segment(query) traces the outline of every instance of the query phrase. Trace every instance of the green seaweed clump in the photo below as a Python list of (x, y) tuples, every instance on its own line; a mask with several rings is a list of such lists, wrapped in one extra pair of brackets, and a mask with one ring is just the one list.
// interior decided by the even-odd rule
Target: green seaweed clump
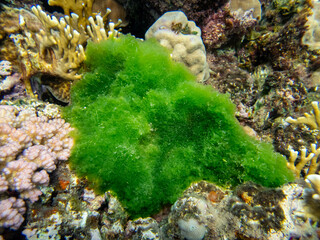
[(172, 204), (184, 190), (194, 181), (205, 180), (224, 186), (234, 186), (250, 180), (265, 186), (275, 187), (294, 179), (293, 175), (286, 167), (286, 159), (274, 151), (270, 144), (260, 142), (246, 135), (234, 116), (234, 107), (227, 95), (221, 94), (211, 88), (195, 82), (195, 77), (182, 65), (171, 60), (168, 51), (152, 40), (144, 41), (138, 40), (131, 36), (123, 36), (117, 39), (112, 39), (99, 43), (90, 43), (87, 48), (87, 72), (82, 79), (73, 85), (71, 91), (71, 105), (64, 109), (64, 115), (74, 128), (75, 143), (70, 161), (73, 168), (80, 176), (86, 176), (98, 192), (113, 191), (133, 217), (144, 217), (157, 212), (164, 204)]

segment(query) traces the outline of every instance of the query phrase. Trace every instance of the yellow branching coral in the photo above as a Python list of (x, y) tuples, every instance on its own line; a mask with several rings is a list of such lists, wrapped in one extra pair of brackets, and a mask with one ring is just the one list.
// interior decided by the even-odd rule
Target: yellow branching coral
[[(90, 24), (89, 23), (89, 19), (90, 17), (94, 17), (101, 13), (102, 12), (97, 13), (93, 12), (95, 1), (93, 0), (49, 0), (48, 3), (51, 6), (58, 6), (63, 8), (65, 15), (70, 16), (72, 13), (77, 14), (78, 18), (79, 16), (78, 27), (85, 27)], [(123, 12), (118, 9), (123, 7), (114, 1), (106, 1), (107, 3), (107, 7), (112, 6), (117, 9), (113, 12), (117, 12), (119, 15), (124, 16)], [(104, 23), (106, 24), (110, 13), (110, 9), (107, 9), (106, 12), (103, 12), (102, 17)], [(120, 20), (116, 22), (119, 26), (122, 22), (122, 20)], [(98, 4), (97, 2), (96, 5)]]
[[(290, 154), (287, 166), (295, 173), (296, 177), (300, 176), (301, 171), (305, 171), (304, 175), (314, 174), (319, 172), (320, 162), (318, 162), (318, 158), (320, 154), (320, 147), (317, 148), (317, 144), (311, 144), (311, 153), (307, 154), (307, 150), (304, 146), (300, 151), (300, 153), (289, 147)], [(286, 122), (293, 124), (303, 124), (307, 126), (312, 130), (320, 130), (320, 115), (319, 102), (315, 101), (311, 103), (313, 110), (311, 113), (304, 113), (304, 117), (299, 117), (295, 119), (291, 117), (286, 118)], [(300, 155), (300, 159), (298, 162), (298, 155)], [(308, 168), (308, 170), (305, 169)]]
[(88, 19), (92, 14), (92, 10), (93, 0), (49, 0), (48, 3), (51, 6), (58, 6), (63, 8), (65, 15), (70, 16), (71, 12), (77, 14), (78, 18), (79, 16), (78, 26), (86, 26), (89, 24)]
[[(36, 36), (38, 42), (40, 47), (39, 52), (40, 56), (45, 56), (49, 54), (52, 60), (50, 68), (56, 69), (54, 73), (66, 79), (77, 79), (81, 77), (76, 70), (78, 68), (85, 58), (84, 48), (81, 44), (84, 42), (80, 42), (81, 37), (79, 32), (68, 25), (65, 18), (60, 18), (59, 22), (54, 16), (50, 17), (44, 12), (42, 10), (40, 6), (32, 7), (33, 13), (37, 16), (42, 23), (44, 27)], [(77, 17), (73, 16), (75, 22)], [(48, 70), (52, 72), (52, 69)]]
[(20, 24), (23, 34), (11, 34), (11, 38), (14, 42), (18, 50), (23, 76), (28, 93), (32, 96), (32, 90), (29, 81), (30, 77), (38, 73), (45, 74), (53, 77), (57, 81), (47, 83), (48, 90), (59, 100), (65, 102), (69, 102), (69, 89), (72, 82), (81, 78), (81, 74), (79, 70), (85, 58), (84, 46), (88, 40), (96, 42), (110, 38), (117, 37), (119, 33), (115, 28), (118, 24), (109, 23), (106, 27), (100, 14), (89, 18), (87, 28), (79, 24), (80, 19), (78, 15), (72, 12), (69, 16), (62, 17), (58, 20), (56, 17), (47, 15), (40, 6), (32, 7), (32, 11), (42, 24), (42, 28), (37, 34), (32, 34), (25, 25), (24, 18), (20, 15)]
[(314, 174), (319, 172), (318, 168), (319, 168), (320, 164), (317, 160), (320, 154), (320, 146), (318, 149), (316, 144), (311, 144), (311, 154), (310, 152), (307, 156), (307, 149), (303, 148), (300, 150), (300, 161), (297, 162), (299, 153), (298, 151), (296, 151), (290, 147), (289, 146), (290, 156), (287, 165), (288, 168), (294, 172), (297, 178), (299, 177), (301, 172), (305, 167), (305, 166), (309, 164), (309, 167), (307, 172), (305, 172), (305, 175)]
[(310, 113), (312, 114), (307, 113), (303, 114), (305, 115), (304, 117), (300, 117), (296, 119), (291, 118), (291, 117), (286, 118), (285, 122), (296, 124), (304, 124), (308, 126), (312, 129), (319, 129), (320, 131), (320, 114), (319, 103), (316, 101), (315, 101), (311, 103), (311, 104), (313, 108), (313, 112)]
[(115, 37), (118, 37), (119, 33), (116, 29), (115, 31), (115, 24), (111, 22), (109, 24), (109, 30), (110, 31), (106, 32), (103, 26), (103, 19), (99, 16), (100, 15), (96, 16), (96, 23), (93, 18), (94, 17), (91, 17), (89, 18), (90, 26), (87, 26), (87, 30), (88, 34), (93, 42), (98, 42), (102, 40), (104, 40)]

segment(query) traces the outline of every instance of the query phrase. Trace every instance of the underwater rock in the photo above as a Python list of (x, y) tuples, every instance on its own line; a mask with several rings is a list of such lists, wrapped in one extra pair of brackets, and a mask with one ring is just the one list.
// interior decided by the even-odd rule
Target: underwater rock
[[(248, 183), (238, 186), (235, 191), (221, 189), (211, 183), (201, 182), (193, 184), (173, 206), (168, 217), (168, 221), (161, 228), (161, 233), (164, 239), (231, 239), (288, 239), (293, 236), (304, 237), (310, 237), (307, 239), (317, 239), (316, 231), (308, 220), (307, 214), (304, 210), (303, 187), (296, 184), (288, 184), (280, 189), (270, 189), (262, 187), (252, 183)], [(213, 202), (208, 197), (211, 191), (219, 191), (223, 192), (224, 197), (217, 202)]]
[(129, 221), (127, 224), (126, 231), (126, 235), (131, 239), (153, 239), (158, 240), (156, 239), (161, 239), (160, 236), (159, 232), (160, 228), (159, 227), (159, 223), (154, 219), (150, 217), (148, 218), (139, 218), (133, 221)]
[[(277, 189), (268, 189), (252, 183), (247, 183), (239, 186), (234, 190), (222, 189), (211, 183), (203, 181), (192, 184), (176, 202), (171, 206), (171, 210), (160, 220), (151, 217), (134, 219), (129, 219), (118, 200), (109, 192), (102, 195), (97, 195), (90, 189), (85, 181), (76, 177), (72, 172), (67, 163), (59, 164), (57, 171), (54, 174), (53, 181), (54, 191), (49, 202), (34, 203), (27, 211), (27, 221), (23, 231), (26, 239), (33, 240), (41, 238), (62, 239), (66, 238), (79, 239), (161, 239), (165, 240), (174, 239), (198, 240), (205, 239), (227, 239), (231, 240), (242, 239), (287, 239), (291, 237), (317, 239), (316, 230), (313, 226), (305, 207), (305, 201), (306, 193), (301, 185), (295, 184), (289, 184)], [(69, 182), (66, 188), (59, 188), (63, 180)], [(46, 197), (41, 195), (41, 199)]]
[(226, 7), (211, 14), (206, 18), (202, 27), (202, 35), (203, 41), (208, 50), (213, 50), (219, 48), (224, 45), (229, 43), (231, 45), (241, 41), (245, 35), (249, 33), (257, 24), (257, 20), (254, 16), (252, 11), (249, 10), (244, 12), (240, 11), (236, 11), (227, 7)]

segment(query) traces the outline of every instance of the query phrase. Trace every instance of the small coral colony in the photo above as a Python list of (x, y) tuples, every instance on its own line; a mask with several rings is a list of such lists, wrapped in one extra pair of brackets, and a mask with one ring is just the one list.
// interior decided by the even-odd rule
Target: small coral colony
[(24, 239), (200, 239), (318, 239), (320, 211), (319, 139), (320, 123), (319, 93), (320, 45), (320, 2), (308, 0), (195, 1), (192, 6), (186, 1), (143, 1), (49, 0), (47, 4), (28, 1), (9, 1), (1, 5), (0, 24), (0, 240), (20, 236)]

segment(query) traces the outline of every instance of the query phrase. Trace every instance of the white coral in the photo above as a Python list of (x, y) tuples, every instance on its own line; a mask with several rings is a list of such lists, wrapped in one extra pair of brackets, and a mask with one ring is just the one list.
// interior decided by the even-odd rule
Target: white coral
[(206, 59), (206, 50), (201, 38), (201, 30), (197, 27), (193, 21), (189, 21), (184, 13), (180, 11), (173, 11), (166, 13), (157, 20), (148, 30), (145, 35), (145, 39), (155, 38), (163, 46), (173, 51), (172, 52), (171, 56), (173, 60), (185, 64), (193, 74), (197, 77), (197, 81), (201, 82), (207, 80), (209, 77), (209, 68)]
[(315, 193), (312, 197), (317, 200), (320, 200), (320, 175), (316, 174), (311, 174), (307, 176), (306, 181), (311, 184), (311, 186), (313, 189)]

